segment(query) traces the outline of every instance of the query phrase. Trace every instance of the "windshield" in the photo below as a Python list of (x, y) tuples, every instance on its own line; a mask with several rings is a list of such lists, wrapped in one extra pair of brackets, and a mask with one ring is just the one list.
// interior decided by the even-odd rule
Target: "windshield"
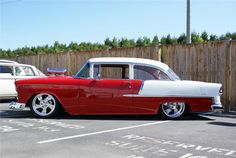
[(86, 63), (80, 70), (76, 75), (75, 77), (78, 78), (89, 78), (90, 74), (89, 75), (90, 69), (90, 64), (88, 63)]
[(175, 80), (180, 80), (179, 76), (170, 68), (169, 67), (168, 71)]

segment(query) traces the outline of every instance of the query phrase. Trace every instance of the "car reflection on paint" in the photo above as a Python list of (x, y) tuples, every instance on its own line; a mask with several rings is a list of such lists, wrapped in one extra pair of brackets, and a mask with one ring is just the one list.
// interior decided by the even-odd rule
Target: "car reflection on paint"
[(15, 83), (18, 94), (18, 103), (11, 103), (10, 108), (29, 106), (33, 114), (37, 117), (46, 118), (55, 116), (62, 109), (73, 115), (108, 115), (153, 115), (160, 114), (165, 118), (170, 119), (179, 118), (189, 111), (196, 112), (205, 112), (211, 110), (223, 110), (220, 99), (222, 85), (215, 83), (209, 83), (194, 81), (188, 81), (180, 80), (178, 76), (165, 64), (154, 60), (135, 58), (94, 58), (88, 60), (77, 74), (73, 77), (65, 76), (59, 76), (33, 79), (16, 81)]

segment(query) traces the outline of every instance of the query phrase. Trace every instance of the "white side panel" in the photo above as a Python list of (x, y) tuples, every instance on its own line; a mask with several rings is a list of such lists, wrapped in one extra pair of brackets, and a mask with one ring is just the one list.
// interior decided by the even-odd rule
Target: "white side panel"
[(212, 83), (208, 83), (195, 81), (153, 81), (149, 80), (151, 81), (144, 81), (144, 85), (139, 94), (139, 96), (177, 96), (186, 97), (184, 96), (193, 97), (210, 97), (219, 96), (219, 91), (221, 87), (221, 84)]

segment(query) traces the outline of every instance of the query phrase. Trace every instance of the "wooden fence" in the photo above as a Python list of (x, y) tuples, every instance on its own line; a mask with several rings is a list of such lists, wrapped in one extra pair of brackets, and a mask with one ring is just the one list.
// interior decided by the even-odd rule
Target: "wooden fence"
[(224, 42), (215, 42), (202, 44), (182, 45), (167, 45), (162, 47), (162, 56), (163, 62), (167, 64), (174, 69), (174, 71), (182, 78), (180, 79), (203, 81), (207, 82), (222, 83), (223, 90), (223, 94), (221, 99), (226, 111), (236, 111), (236, 65), (236, 41), (226, 41)]
[(25, 63), (35, 65), (41, 70), (46, 73), (46, 69), (49, 67), (64, 67), (68, 69), (68, 74), (70, 75), (75, 74), (84, 63), (87, 59), (97, 57), (130, 57), (145, 58), (157, 60), (161, 61), (169, 65), (182, 79), (189, 80), (193, 80), (210, 82), (221, 83), (223, 84), (223, 90), (222, 101), (225, 107), (226, 111), (236, 111), (236, 50), (236, 41), (224, 41), (222, 42), (214, 42), (201, 44), (181, 45), (172, 45), (154, 46), (138, 48), (129, 48), (113, 49), (102, 51), (76, 52), (72, 52), (57, 54), (47, 54), (28, 56), (23, 56), (15, 58), (11, 58), (10, 60), (15, 60), (21, 63)]
[(129, 48), (112, 49), (112, 50), (97, 51), (75, 52), (71, 52), (56, 54), (46, 54), (27, 56), (22, 56), (14, 58), (10, 58), (9, 60), (13, 60), (17, 61), (21, 63), (25, 63), (29, 64), (34, 65), (39, 68), (39, 69), (45, 73), (46, 73), (46, 69), (49, 67), (62, 67), (67, 68), (69, 76), (70, 75), (72, 75), (76, 73), (80, 68), (89, 58), (100, 57), (128, 57), (145, 58), (157, 60), (161, 60), (160, 52), (159, 46), (151, 46), (151, 47)]

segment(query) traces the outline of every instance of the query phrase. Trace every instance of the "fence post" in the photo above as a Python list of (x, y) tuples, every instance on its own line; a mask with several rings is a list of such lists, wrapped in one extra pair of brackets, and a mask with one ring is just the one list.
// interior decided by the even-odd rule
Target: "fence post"
[(231, 42), (232, 41), (228, 40), (226, 41), (225, 42), (226, 46), (225, 57), (225, 79), (224, 77), (225, 81), (225, 88), (226, 86), (225, 93), (225, 97), (226, 95), (225, 102), (226, 106), (224, 107), (228, 107), (224, 110), (226, 111), (230, 111), (231, 107), (231, 65), (230, 67), (231, 63)]
[(68, 60), (67, 64), (69, 65), (67, 65), (68, 69), (68, 75), (72, 75), (71, 68), (71, 61), (70, 52), (68, 50), (67, 55), (67, 62)]

